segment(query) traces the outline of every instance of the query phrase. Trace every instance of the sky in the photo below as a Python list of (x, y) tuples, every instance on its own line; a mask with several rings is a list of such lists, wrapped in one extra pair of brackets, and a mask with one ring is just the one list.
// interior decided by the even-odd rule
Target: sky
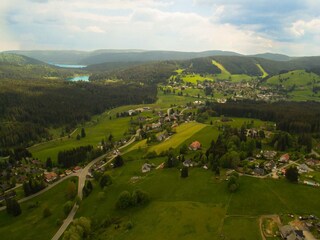
[(314, 55), (320, 55), (320, 0), (314, 0), (153, 0), (0, 0), (0, 51), (9, 50), (69, 50), (126, 49), (193, 51), (218, 50), (233, 51), (244, 54), (251, 54), (267, 52), (281, 53), (293, 56)]

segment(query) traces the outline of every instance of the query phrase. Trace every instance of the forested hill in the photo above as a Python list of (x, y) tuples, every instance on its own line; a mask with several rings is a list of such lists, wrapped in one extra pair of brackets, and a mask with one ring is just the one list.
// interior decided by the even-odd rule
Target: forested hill
[(27, 79), (25, 80), (44, 78), (58, 78), (63, 79), (69, 76), (73, 75), (76, 70), (64, 69), (52, 66), (38, 60), (24, 56), (15, 54), (4, 53), (0, 53), (0, 79), (15, 79), (13, 80), (22, 79)]
[(214, 50), (210, 51), (198, 52), (189, 52), (167, 51), (157, 51), (135, 50), (109, 50), (98, 50), (90, 52), (82, 51), (14, 51), (9, 51), (10, 53), (14, 53), (26, 56), (37, 59), (44, 62), (48, 62), (64, 64), (77, 64), (90, 65), (109, 62), (108, 63), (120, 62), (122, 63), (129, 62), (148, 62), (153, 61), (176, 60), (182, 60), (202, 57), (224, 55), (231, 56), (235, 56), (242, 55), (234, 52)]
[(176, 69), (184, 69), (186, 73), (211, 74), (218, 74), (222, 72), (213, 62), (213, 60), (223, 65), (226, 70), (232, 74), (245, 74), (251, 76), (261, 76), (262, 74), (259, 64), (270, 76), (293, 70), (309, 70), (317, 73), (320, 66), (320, 57), (312, 57), (294, 58), (287, 61), (277, 61), (265, 59), (264, 58), (240, 56), (212, 56), (214, 57), (195, 58), (195, 59), (175, 61), (165, 61), (148, 63), (134, 62), (129, 62), (123, 63), (119, 62), (113, 63), (106, 63), (89, 66), (85, 69), (93, 73), (90, 78), (92, 81), (108, 79), (120, 79), (128, 81), (153, 82), (162, 82), (167, 80), (173, 73)]
[(56, 80), (49, 80), (42, 79), (29, 81), (21, 80), (0, 80), (0, 148), (19, 146), (29, 146), (44, 139), (50, 139), (50, 135), (48, 131), (48, 127), (60, 127), (69, 126), (69, 129), (84, 121), (88, 121), (93, 115), (102, 113), (107, 109), (123, 105), (146, 103), (153, 103), (156, 99), (157, 89), (155, 85), (126, 84), (118, 83), (105, 85), (105, 84), (82, 82), (72, 82)]

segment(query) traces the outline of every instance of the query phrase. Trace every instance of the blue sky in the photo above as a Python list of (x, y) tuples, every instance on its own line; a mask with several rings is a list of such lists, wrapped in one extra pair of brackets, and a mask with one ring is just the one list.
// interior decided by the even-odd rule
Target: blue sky
[(295, 56), (308, 55), (320, 55), (320, 0), (314, 0), (204, 0), (61, 0), (2, 0), (0, 4), (0, 50), (19, 49), (72, 49), (83, 50), (106, 49), (148, 49), (185, 51), (226, 50), (247, 54), (266, 52), (276, 52)]

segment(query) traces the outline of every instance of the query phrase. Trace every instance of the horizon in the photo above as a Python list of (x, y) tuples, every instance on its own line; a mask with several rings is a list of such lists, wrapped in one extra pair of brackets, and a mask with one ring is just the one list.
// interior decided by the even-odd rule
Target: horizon
[(241, 2), (233, 0), (227, 2), (220, 0), (190, 0), (186, 1), (178, 0), (171, 1), (167, 0), (149, 0), (131, 1), (127, 0), (115, 1), (111, 0), (105, 1), (94, 0), (89, 3), (83, 0), (60, 1), (54, 0), (6, 0), (0, 3), (0, 28), (2, 32), (0, 39), (0, 52), (14, 49), (21, 50), (69, 50), (92, 51), (96, 49), (145, 49), (149, 51), (156, 49), (166, 49), (161, 51), (201, 52), (210, 49), (218, 49), (240, 53), (246, 55), (269, 52), (293, 56), (311, 56), (320, 55), (320, 48), (318, 44), (320, 37), (320, 19), (318, 14), (320, 7), (316, 0), (304, 1), (300, 0), (288, 1), (263, 0), (253, 3), (247, 0)]
[(251, 56), (268, 54), (275, 55), (281, 55), (293, 58), (300, 57), (318, 57), (320, 54), (318, 55), (299, 55), (301, 56), (294, 55), (290, 55), (282, 53), (274, 52), (259, 52), (250, 54), (246, 54), (238, 52), (217, 49), (198, 51), (184, 51), (174, 50), (146, 49), (105, 49), (100, 49), (87, 50), (75, 49), (24, 49), (13, 49), (0, 51), (0, 53), (12, 53), (19, 54), (19, 52), (38, 52), (36, 51), (43, 52), (69, 52), (67, 51), (74, 52), (83, 52), (90, 53), (100, 51), (110, 51), (110, 53), (113, 51), (117, 53), (123, 52), (125, 53), (137, 51), (138, 52), (170, 52), (191, 53), (198, 53), (214, 51), (228, 52), (232, 53), (239, 54), (242, 56)]

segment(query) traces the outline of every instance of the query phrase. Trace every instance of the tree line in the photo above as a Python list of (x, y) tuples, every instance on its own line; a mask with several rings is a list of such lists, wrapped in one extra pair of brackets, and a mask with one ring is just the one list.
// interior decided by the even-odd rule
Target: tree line
[(48, 81), (44, 80), (40, 81), (6, 81), (4, 80), (0, 82), (0, 122), (0, 149), (18, 146), (29, 146), (44, 139), (52, 138), (47, 128), (52, 127), (68, 126), (69, 130), (77, 124), (89, 120), (92, 115), (99, 114), (106, 110), (122, 105), (148, 103), (153, 103), (156, 99), (157, 89), (155, 85), (126, 84), (114, 84), (108, 85), (97, 83), (83, 83), (85, 82), (72, 83), (64, 81)]

